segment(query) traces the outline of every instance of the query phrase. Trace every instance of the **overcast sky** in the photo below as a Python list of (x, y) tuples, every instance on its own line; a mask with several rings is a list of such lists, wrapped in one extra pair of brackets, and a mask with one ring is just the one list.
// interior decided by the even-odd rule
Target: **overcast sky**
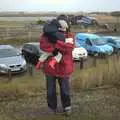
[(51, 11), (64, 12), (62, 11), (68, 12), (85, 11), (85, 12), (98, 11), (114, 11), (119, 10), (120, 12), (120, 0), (0, 0), (0, 11), (9, 11), (7, 10), (15, 11), (19, 10), (20, 11)]

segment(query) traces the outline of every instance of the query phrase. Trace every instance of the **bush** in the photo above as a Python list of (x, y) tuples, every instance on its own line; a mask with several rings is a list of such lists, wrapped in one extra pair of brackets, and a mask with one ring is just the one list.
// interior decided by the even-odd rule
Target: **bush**
[(40, 20), (37, 21), (37, 24), (44, 24), (45, 22), (45, 21), (40, 19)]

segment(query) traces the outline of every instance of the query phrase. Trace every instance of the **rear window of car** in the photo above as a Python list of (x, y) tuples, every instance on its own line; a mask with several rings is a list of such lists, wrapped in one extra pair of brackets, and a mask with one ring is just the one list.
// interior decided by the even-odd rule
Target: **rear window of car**
[(37, 48), (38, 46), (37, 45), (33, 45), (25, 44), (23, 47), (24, 50), (29, 50), (33, 52), (34, 53), (39, 54), (39, 49)]
[(23, 47), (23, 49), (31, 49), (31, 45), (25, 44)]

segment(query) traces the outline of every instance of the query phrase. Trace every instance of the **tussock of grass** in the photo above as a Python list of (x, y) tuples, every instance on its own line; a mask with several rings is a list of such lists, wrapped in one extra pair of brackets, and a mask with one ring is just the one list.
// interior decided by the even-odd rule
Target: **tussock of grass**
[(92, 87), (95, 87), (103, 85), (115, 84), (119, 84), (120, 82), (120, 77), (119, 79), (120, 73), (119, 69), (120, 67), (120, 61), (119, 63), (120, 58), (116, 55), (114, 56), (112, 56), (107, 59), (105, 59), (101, 61), (102, 60), (97, 60), (97, 65), (86, 69), (81, 70), (78, 68), (77, 68), (75, 73), (73, 75), (72, 87), (74, 91), (78, 90), (79, 92), (79, 90), (84, 88), (84, 89)]
[[(0, 81), (0, 101), (8, 99), (16, 99), (22, 97), (40, 94), (43, 93), (44, 89), (45, 91), (45, 85), (44, 74), (43, 76), (42, 72), (38, 71), (37, 72), (32, 75), (34, 76), (30, 76), (30, 75), (26, 73), (26, 75), (22, 76), (18, 77), (20, 76), (13, 76), (12, 81), (8, 82), (2, 81)], [(5, 79), (7, 79), (6, 77)]]

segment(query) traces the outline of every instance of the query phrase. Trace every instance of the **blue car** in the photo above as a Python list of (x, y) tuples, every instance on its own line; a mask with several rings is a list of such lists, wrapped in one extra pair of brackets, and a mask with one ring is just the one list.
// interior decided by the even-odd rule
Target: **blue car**
[(103, 37), (107, 43), (108, 44), (113, 47), (115, 53), (120, 52), (120, 37), (108, 36), (104, 37)]
[(97, 35), (88, 33), (77, 33), (75, 36), (75, 43), (77, 47), (81, 47), (81, 46), (85, 48), (86, 50), (87, 48), (88, 54), (96, 56), (99, 55), (111, 55), (113, 52), (113, 47), (107, 44), (106, 43), (104, 39)]

